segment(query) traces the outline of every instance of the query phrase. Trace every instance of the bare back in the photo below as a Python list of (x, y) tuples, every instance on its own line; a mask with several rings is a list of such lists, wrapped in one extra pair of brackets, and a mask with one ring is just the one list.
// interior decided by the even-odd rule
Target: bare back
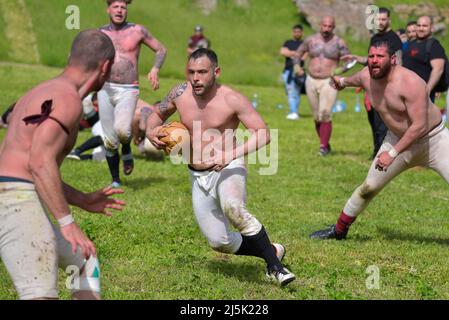
[(328, 78), (332, 72), (338, 65), (341, 56), (350, 53), (344, 41), (339, 37), (335, 35), (329, 40), (325, 40), (320, 33), (318, 33), (307, 38), (297, 51), (309, 53), (310, 60), (308, 68), (310, 75), (315, 78), (320, 79)]
[(138, 60), (140, 53), (141, 45), (144, 38), (149, 36), (148, 31), (143, 26), (129, 23), (121, 29), (117, 30), (114, 30), (111, 25), (105, 26), (99, 29), (104, 33), (110, 37), (116, 50), (115, 60), (111, 70), (111, 75), (107, 81), (120, 84), (132, 84), (138, 82)]
[(425, 82), (413, 72), (397, 64), (391, 72), (387, 83), (371, 79), (368, 68), (363, 69), (360, 74), (362, 85), (367, 91), (374, 107), (379, 113), (389, 130), (398, 137), (402, 137), (409, 128), (411, 124), (416, 121), (425, 121), (425, 133), (427, 133), (441, 122), (441, 114), (437, 107), (430, 101), (426, 88)]
[[(34, 88), (22, 97), (17, 103), (12, 114), (9, 126), (0, 148), (0, 175), (21, 178), (32, 181), (33, 179), (30, 172), (29, 163), (32, 148), (39, 148), (39, 141), (35, 136), (36, 130), (40, 130), (40, 134), (45, 134), (45, 131), (56, 130), (61, 135), (55, 139), (65, 139), (65, 144), (63, 148), (57, 155), (57, 161), (60, 166), (65, 156), (69, 153), (76, 141), (78, 130), (78, 124), (82, 115), (82, 107), (81, 100), (78, 93), (74, 87), (60, 79), (56, 78), (43, 83)], [(27, 124), (22, 120), (26, 117), (31, 115), (40, 114), (42, 105), (46, 100), (52, 100), (52, 106), (51, 117), (57, 119), (55, 120), (49, 118), (38, 124)], [(74, 104), (78, 108), (71, 108)], [(64, 131), (67, 129), (69, 134)]]

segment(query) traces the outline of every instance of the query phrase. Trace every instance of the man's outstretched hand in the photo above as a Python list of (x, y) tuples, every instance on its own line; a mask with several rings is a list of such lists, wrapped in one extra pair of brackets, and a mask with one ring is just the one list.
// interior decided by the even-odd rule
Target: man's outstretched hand
[(122, 200), (110, 197), (116, 194), (122, 194), (125, 192), (121, 189), (113, 188), (109, 186), (94, 192), (86, 194), (86, 198), (82, 209), (94, 213), (100, 213), (108, 216), (112, 215), (111, 209), (116, 210), (122, 210), (126, 203)]

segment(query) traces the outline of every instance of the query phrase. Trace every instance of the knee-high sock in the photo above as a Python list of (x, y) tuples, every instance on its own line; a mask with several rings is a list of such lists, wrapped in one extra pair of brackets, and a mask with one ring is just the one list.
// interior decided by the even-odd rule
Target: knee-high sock
[(327, 148), (325, 149), (329, 148), (329, 141), (331, 136), (332, 130), (332, 122), (322, 122), (320, 128), (320, 147)]
[(131, 147), (130, 142), (128, 142), (123, 144), (122, 145), (122, 156), (125, 155), (131, 154)]
[(82, 153), (88, 150), (93, 149), (99, 146), (103, 145), (103, 141), (101, 136), (93, 136), (87, 140), (82, 144), (78, 147), (75, 149), (80, 153)]
[(353, 217), (349, 216), (342, 211), (337, 221), (336, 228), (336, 232), (339, 234), (346, 235), (349, 229), (349, 228), (354, 221), (355, 221), (357, 217)]
[(106, 157), (111, 176), (113, 181), (120, 182), (119, 169), (120, 158), (117, 150), (116, 149), (114, 154), (114, 151), (107, 151), (106, 153)]
[(315, 121), (315, 129), (318, 136), (320, 139), (320, 129), (321, 123), (317, 121)]
[(278, 259), (276, 255), (275, 249), (272, 245), (266, 232), (262, 225), (262, 229), (255, 235), (251, 236), (242, 236), (242, 243), (239, 249), (235, 254), (238, 255), (243, 255), (256, 256), (262, 258), (266, 261), (267, 265), (270, 270), (274, 268), (282, 268), (282, 265)]

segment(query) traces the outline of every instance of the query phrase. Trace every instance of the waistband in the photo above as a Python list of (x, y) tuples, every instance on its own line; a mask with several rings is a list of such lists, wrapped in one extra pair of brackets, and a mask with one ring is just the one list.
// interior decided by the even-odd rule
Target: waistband
[(444, 128), (445, 130), (445, 125), (443, 121), (440, 122), (440, 123), (431, 129), (423, 136), (414, 142), (419, 144), (428, 141), (428, 139), (436, 135), (442, 131)]
[[(238, 158), (231, 161), (223, 170), (228, 169), (234, 168), (240, 166), (245, 166), (245, 162), (243, 157), (239, 158)], [(195, 174), (200, 175), (205, 175), (211, 172), (215, 172), (216, 171), (211, 171), (212, 166), (208, 168), (199, 170), (195, 169), (190, 165), (188, 165), (188, 167), (191, 173), (195, 175)]]
[(445, 124), (442, 120), (441, 122), (429, 131), (426, 135), (427, 137), (431, 137), (437, 134), (442, 131), (445, 127)]
[(19, 178), (15, 177), (5, 176), (0, 176), (0, 183), (6, 182), (4, 183), (11, 182), (20, 182), (25, 183), (34, 184), (33, 182), (26, 179)]
[(139, 83), (127, 84), (121, 84), (109, 82), (105, 82), (104, 86), (107, 86), (116, 88), (133, 89), (139, 89)]
[(310, 75), (310, 73), (307, 73), (307, 77), (309, 77), (314, 80), (319, 81), (323, 80), (327, 80), (331, 79), (330, 76), (325, 78), (317, 78)]
[(199, 170), (194, 168), (189, 164), (188, 167), (191, 171), (198, 172), (203, 172), (210, 171), (210, 169), (214, 166), (211, 166), (211, 167)]

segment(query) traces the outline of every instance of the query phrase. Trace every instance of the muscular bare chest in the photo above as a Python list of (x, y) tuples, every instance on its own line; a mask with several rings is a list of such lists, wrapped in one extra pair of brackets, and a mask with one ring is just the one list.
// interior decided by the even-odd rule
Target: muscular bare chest
[(142, 38), (135, 28), (129, 28), (125, 30), (115, 31), (103, 30), (103, 32), (107, 34), (111, 39), (117, 52), (120, 54), (134, 54), (139, 51)]
[(181, 120), (188, 128), (192, 133), (195, 125), (196, 129), (200, 127), (202, 132), (208, 129), (216, 129), (222, 132), (226, 129), (230, 128), (235, 129), (238, 125), (238, 120), (230, 109), (225, 103), (218, 101), (214, 101), (204, 106), (200, 106), (192, 99), (185, 99), (185, 101), (180, 101), (177, 105)]
[(309, 53), (312, 58), (323, 58), (335, 60), (339, 60), (340, 52), (337, 39), (334, 37), (331, 41), (326, 42), (321, 39), (312, 39), (309, 44)]
[(387, 85), (386, 87), (382, 87), (373, 85), (370, 93), (370, 97), (372, 104), (379, 113), (390, 113), (392, 114), (397, 113), (397, 114), (401, 113), (406, 112), (406, 108), (404, 103), (395, 89), (393, 85)]

